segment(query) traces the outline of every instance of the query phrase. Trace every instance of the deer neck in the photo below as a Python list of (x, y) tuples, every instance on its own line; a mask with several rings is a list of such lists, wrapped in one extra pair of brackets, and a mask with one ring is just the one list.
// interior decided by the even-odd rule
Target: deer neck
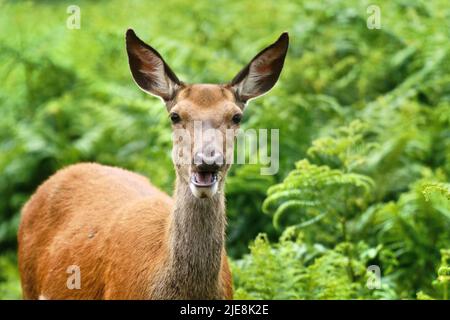
[(200, 199), (195, 197), (189, 189), (189, 185), (177, 176), (175, 191), (175, 205), (169, 229), (169, 255), (167, 263), (165, 296), (169, 298), (198, 299), (219, 298), (219, 276), (221, 265), (222, 254), (224, 250), (224, 237), (226, 222), (225, 205), (222, 181), (217, 193), (211, 198)]

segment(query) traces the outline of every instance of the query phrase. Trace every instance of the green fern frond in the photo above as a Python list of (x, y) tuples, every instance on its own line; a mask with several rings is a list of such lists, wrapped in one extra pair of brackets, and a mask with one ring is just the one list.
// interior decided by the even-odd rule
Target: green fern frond
[(277, 209), (274, 214), (273, 221), (275, 228), (280, 229), (280, 220), (283, 214), (289, 209), (302, 208), (309, 207), (313, 207), (317, 206), (320, 202), (308, 201), (294, 200), (290, 200), (281, 204)]
[(319, 138), (312, 142), (312, 146), (308, 149), (307, 153), (310, 158), (318, 161), (324, 164), (331, 165), (334, 167), (343, 167), (348, 171), (352, 170), (366, 162), (366, 155), (378, 145), (372, 142), (368, 142), (366, 138), (369, 132), (369, 126), (360, 120), (354, 120), (349, 125), (338, 128), (335, 135)]
[(315, 208), (325, 214), (338, 207), (335, 202), (339, 203), (341, 208), (344, 203), (351, 198), (367, 199), (374, 185), (372, 179), (364, 175), (353, 173), (345, 173), (337, 169), (332, 169), (327, 166), (319, 166), (312, 164), (307, 160), (301, 160), (296, 163), (294, 170), (290, 172), (283, 182), (269, 188), (267, 197), (263, 204), (263, 211), (267, 213), (274, 212), (273, 223), (279, 229), (282, 216), (287, 212), (305, 213), (300, 223), (305, 223), (305, 220), (314, 221), (315, 216), (310, 216), (301, 209), (310, 208)]
[(432, 183), (428, 183), (424, 184), (424, 188), (422, 192), (425, 197), (426, 201), (430, 201), (430, 195), (434, 193), (438, 193), (450, 200), (450, 184), (446, 183), (436, 182)]

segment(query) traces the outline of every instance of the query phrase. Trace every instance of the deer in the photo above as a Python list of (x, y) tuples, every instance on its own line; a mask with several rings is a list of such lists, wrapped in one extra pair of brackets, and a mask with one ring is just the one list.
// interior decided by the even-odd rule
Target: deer
[[(125, 34), (128, 61), (132, 77), (141, 90), (162, 100), (168, 112), (173, 132), (181, 130), (189, 135), (195, 135), (194, 128), (198, 122), (201, 134), (212, 128), (214, 133), (199, 138), (182, 140), (174, 133), (172, 154), (175, 172), (174, 192), (172, 197), (157, 188), (144, 176), (124, 169), (92, 162), (72, 164), (59, 170), (40, 185), (22, 209), (18, 234), (18, 259), (23, 299), (90, 299), (134, 300), (207, 299), (228, 300), (233, 298), (232, 279), (225, 246), (226, 214), (224, 189), (226, 177), (232, 162), (225, 155), (234, 148), (235, 134), (239, 129), (244, 110), (250, 100), (267, 93), (277, 82), (283, 67), (289, 44), (288, 32), (283, 32), (275, 42), (261, 51), (227, 84), (190, 84), (180, 81), (158, 52), (139, 38), (131, 28)], [(69, 279), (74, 275), (79, 277), (79, 287), (70, 286)], [(182, 161), (176, 161), (177, 153), (184, 153)], [(222, 139), (217, 138), (231, 130), (232, 134)]]

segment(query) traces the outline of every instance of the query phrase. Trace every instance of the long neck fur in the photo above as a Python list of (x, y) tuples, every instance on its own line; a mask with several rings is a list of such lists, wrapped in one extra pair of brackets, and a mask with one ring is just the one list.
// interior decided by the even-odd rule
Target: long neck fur
[(156, 291), (158, 296), (163, 299), (210, 299), (219, 298), (219, 273), (221, 266), (221, 260), (224, 247), (224, 236), (226, 224), (225, 205), (223, 190), (223, 182), (219, 187), (218, 192), (211, 198), (200, 199), (195, 197), (189, 189), (189, 185), (177, 176), (175, 191), (175, 205), (169, 228), (169, 254), (163, 274), (163, 278), (159, 283)]

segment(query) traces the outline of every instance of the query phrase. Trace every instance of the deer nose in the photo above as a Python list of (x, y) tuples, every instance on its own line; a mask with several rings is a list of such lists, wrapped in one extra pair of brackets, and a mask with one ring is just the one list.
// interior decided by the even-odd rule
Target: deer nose
[(222, 167), (224, 163), (224, 157), (222, 153), (218, 151), (212, 150), (212, 151), (206, 154), (202, 152), (196, 152), (194, 156), (194, 163), (193, 163), (199, 171), (216, 171)]

